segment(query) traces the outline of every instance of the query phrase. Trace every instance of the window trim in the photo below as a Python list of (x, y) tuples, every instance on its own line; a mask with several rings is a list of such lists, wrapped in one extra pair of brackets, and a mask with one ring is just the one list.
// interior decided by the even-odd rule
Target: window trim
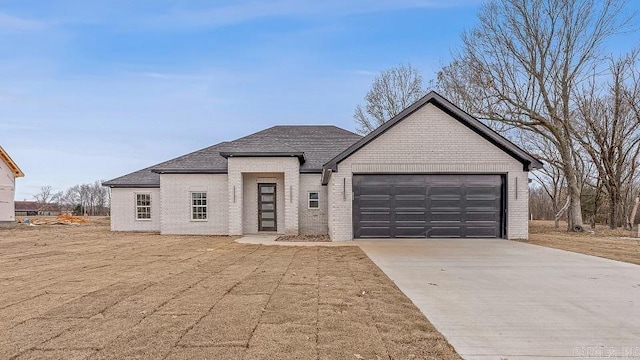
[[(308, 191), (307, 194), (307, 209), (312, 210), (316, 210), (320, 209), (320, 192), (318, 191)], [(317, 199), (311, 199), (311, 194), (313, 193), (317, 194)], [(316, 207), (312, 207), (311, 204), (312, 202), (316, 202), (317, 204), (317, 206)]]
[[(190, 191), (189, 202), (190, 200), (190, 221), (195, 222), (206, 222), (209, 220), (208, 201), (208, 195), (207, 191)], [(193, 200), (194, 202), (193, 194), (204, 194), (205, 196), (204, 201), (205, 199), (205, 205), (194, 205)], [(197, 208), (196, 207), (200, 208), (204, 208), (204, 213), (205, 217), (204, 219), (200, 219), (194, 218), (194, 208)]]
[[(135, 193), (134, 194), (134, 215), (135, 221), (152, 221), (152, 194), (149, 192), (137, 192)], [(138, 205), (138, 196), (140, 195), (148, 195), (149, 199), (149, 205)], [(142, 207), (147, 208), (148, 206), (149, 210), (149, 218), (139, 218), (139, 213), (138, 209)]]

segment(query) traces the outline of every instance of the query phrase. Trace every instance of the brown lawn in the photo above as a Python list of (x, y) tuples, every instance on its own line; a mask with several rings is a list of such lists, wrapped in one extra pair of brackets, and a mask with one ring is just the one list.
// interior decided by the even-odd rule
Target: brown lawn
[(627, 231), (620, 229), (612, 231), (607, 226), (599, 225), (592, 231), (589, 227), (585, 233), (570, 233), (566, 231), (566, 223), (560, 223), (560, 229), (554, 229), (552, 221), (530, 221), (530, 230), (529, 243), (576, 252), (636, 264), (640, 264), (640, 239), (635, 237), (637, 233), (636, 231)]
[(0, 230), (0, 359), (111, 359), (134, 358), (157, 359), (460, 359), (456, 352), (410, 301), (366, 256), (358, 247), (293, 247), (241, 245), (226, 237), (187, 236), (165, 236), (143, 233), (110, 233), (107, 222), (103, 220), (89, 225), (50, 225)]

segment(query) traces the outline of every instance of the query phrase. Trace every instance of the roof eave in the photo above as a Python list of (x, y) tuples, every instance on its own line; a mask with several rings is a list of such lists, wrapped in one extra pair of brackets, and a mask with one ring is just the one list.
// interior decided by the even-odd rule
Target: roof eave
[(151, 172), (159, 174), (226, 174), (228, 169), (151, 169)]
[(305, 163), (306, 159), (305, 158), (304, 152), (220, 152), (220, 156), (225, 158), (236, 157), (297, 157), (301, 165)]
[(111, 184), (107, 182), (103, 182), (105, 183), (102, 183), (102, 186), (113, 188), (160, 188), (160, 184)]
[(9, 167), (12, 171), (15, 178), (21, 177), (25, 176), (21, 169), (19, 167), (12, 159), (4, 149), (0, 146), (0, 159), (2, 159)]

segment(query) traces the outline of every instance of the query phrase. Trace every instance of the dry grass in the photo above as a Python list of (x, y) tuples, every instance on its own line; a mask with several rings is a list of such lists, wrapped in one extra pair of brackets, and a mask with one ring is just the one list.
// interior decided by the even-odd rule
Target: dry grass
[(552, 221), (532, 221), (530, 224), (530, 234), (528, 242), (534, 244), (576, 252), (640, 265), (640, 239), (635, 238), (631, 238), (635, 232), (620, 229), (616, 230), (611, 230), (607, 227), (601, 225), (597, 226), (594, 232), (589, 231), (582, 233), (571, 233), (566, 231), (566, 223), (560, 223), (560, 229), (554, 229)]
[(187, 236), (163, 236), (145, 233), (109, 233), (107, 221), (93, 221), (91, 225), (21, 227), (0, 231), (0, 359), (118, 359), (122, 358), (175, 359), (460, 359), (454, 350), (410, 301), (357, 247), (286, 247), (237, 244), (227, 237)]

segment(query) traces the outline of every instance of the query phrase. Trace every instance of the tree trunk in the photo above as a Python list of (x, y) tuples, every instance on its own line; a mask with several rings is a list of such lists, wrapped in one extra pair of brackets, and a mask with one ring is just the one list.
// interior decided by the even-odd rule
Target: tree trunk
[(609, 226), (611, 230), (615, 230), (618, 226), (617, 227), (618, 221), (618, 211), (619, 203), (616, 194), (616, 189), (610, 187), (609, 194), (610, 207), (609, 216), (610, 214), (609, 223), (610, 221)]
[(580, 197), (581, 193), (576, 174), (574, 167), (573, 169), (574, 162), (571, 158), (571, 151), (567, 149), (560, 154), (564, 161), (564, 169), (566, 177), (569, 201), (568, 218), (568, 231), (583, 231), (583, 223), (581, 207), (581, 201)]
[(640, 203), (640, 198), (636, 197), (634, 201), (634, 205), (632, 210), (630, 220), (629, 219), (630, 230), (632, 230), (635, 223), (635, 219), (639, 203)]

